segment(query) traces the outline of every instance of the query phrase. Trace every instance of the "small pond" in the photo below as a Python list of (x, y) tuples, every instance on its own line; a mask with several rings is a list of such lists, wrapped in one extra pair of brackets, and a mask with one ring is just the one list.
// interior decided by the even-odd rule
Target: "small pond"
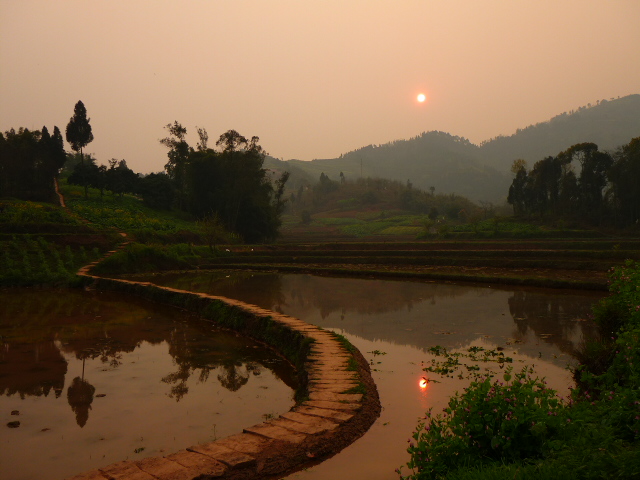
[(207, 272), (147, 276), (144, 280), (188, 290), (205, 292), (237, 299), (297, 317), (305, 321), (343, 334), (360, 350), (371, 364), (383, 407), (382, 415), (363, 437), (332, 458), (316, 466), (290, 475), (290, 479), (310, 480), (336, 478), (376, 480), (398, 479), (394, 470), (408, 461), (407, 441), (420, 417), (431, 407), (436, 412), (443, 408), (452, 394), (466, 386), (470, 381), (447, 377), (422, 389), (418, 383), (424, 374), (422, 367), (434, 357), (427, 350), (437, 345), (453, 349), (464, 349), (474, 345), (490, 348), (502, 347), (514, 360), (514, 370), (532, 364), (539, 376), (545, 376), (552, 387), (565, 397), (573, 382), (567, 366), (573, 363), (573, 354), (584, 339), (594, 334), (594, 325), (588, 320), (591, 305), (601, 297), (602, 293), (401, 281), (326, 277), (303, 274), (282, 274), (261, 272), (213, 271)]
[(218, 329), (190, 314), (120, 294), (73, 290), (11, 289), (0, 292), (0, 478), (10, 480), (56, 480), (117, 461), (171, 453), (187, 447), (240, 432), (242, 428), (262, 422), (265, 417), (289, 410), (293, 404), (293, 390), (297, 387), (294, 369), (275, 353), (246, 338)]

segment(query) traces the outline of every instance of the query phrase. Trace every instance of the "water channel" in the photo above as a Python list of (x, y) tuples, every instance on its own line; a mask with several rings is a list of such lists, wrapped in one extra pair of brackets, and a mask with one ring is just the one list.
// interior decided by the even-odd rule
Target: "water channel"
[(0, 477), (7, 480), (57, 480), (118, 461), (172, 453), (192, 445), (238, 433), (245, 427), (262, 422), (265, 417), (287, 411), (294, 405), (295, 373), (289, 364), (273, 352), (248, 339), (215, 328), (190, 314), (125, 295), (75, 290), (9, 289), (0, 291)]
[(331, 478), (382, 480), (398, 479), (395, 469), (408, 461), (407, 441), (418, 420), (429, 407), (437, 412), (445, 406), (450, 396), (467, 385), (469, 381), (446, 377), (423, 388), (418, 384), (425, 373), (422, 369), (433, 358), (427, 349), (437, 345), (453, 349), (464, 349), (474, 345), (490, 348), (500, 347), (514, 359), (514, 369), (533, 364), (538, 375), (546, 377), (550, 385), (565, 397), (572, 383), (571, 374), (567, 367), (573, 363), (573, 354), (583, 340), (594, 333), (594, 325), (588, 320), (591, 305), (603, 296), (599, 293), (436, 283), (326, 277), (303, 274), (285, 274), (239, 271), (214, 271), (210, 272), (158, 275), (136, 278), (178, 288), (226, 296), (290, 315), (345, 335), (365, 356), (371, 365), (383, 408), (380, 418), (362, 438), (327, 461), (289, 476), (290, 480), (317, 480)]

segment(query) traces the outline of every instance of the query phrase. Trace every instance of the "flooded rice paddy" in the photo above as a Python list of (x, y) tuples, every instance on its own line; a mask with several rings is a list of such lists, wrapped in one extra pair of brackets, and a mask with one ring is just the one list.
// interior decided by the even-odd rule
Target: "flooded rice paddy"
[(407, 442), (419, 418), (431, 407), (436, 412), (443, 408), (451, 395), (467, 386), (470, 381), (426, 375), (439, 382), (430, 382), (423, 388), (419, 382), (425, 374), (422, 368), (434, 358), (427, 350), (436, 345), (463, 350), (472, 345), (501, 349), (513, 359), (514, 370), (532, 364), (539, 376), (545, 376), (552, 387), (565, 397), (572, 384), (571, 373), (566, 367), (574, 362), (573, 355), (583, 340), (594, 333), (594, 326), (588, 319), (591, 306), (603, 294), (586, 292), (364, 279), (334, 278), (302, 274), (215, 271), (209, 272), (152, 276), (143, 279), (159, 284), (230, 297), (293, 316), (345, 335), (369, 360), (379, 392), (383, 409), (381, 416), (363, 437), (329, 460), (288, 476), (290, 480), (316, 480), (330, 478), (383, 480), (399, 478), (394, 470), (408, 461)]
[(242, 428), (264, 421), (265, 417), (289, 410), (293, 404), (293, 390), (296, 386), (293, 368), (275, 353), (249, 340), (215, 328), (190, 314), (120, 294), (70, 290), (10, 289), (0, 291), (0, 477), (9, 480), (55, 480), (122, 460), (171, 453), (189, 446), (240, 432)]

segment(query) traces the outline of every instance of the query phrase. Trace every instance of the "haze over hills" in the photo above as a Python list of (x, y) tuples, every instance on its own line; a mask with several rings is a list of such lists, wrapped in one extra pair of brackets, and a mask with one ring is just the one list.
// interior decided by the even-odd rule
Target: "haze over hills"
[(434, 186), (436, 193), (454, 193), (465, 196), (474, 201), (504, 202), (512, 179), (510, 168), (515, 159), (525, 159), (530, 169), (535, 162), (547, 156), (554, 156), (576, 143), (593, 142), (602, 150), (613, 150), (640, 135), (640, 95), (635, 94), (609, 101), (603, 100), (570, 112), (561, 113), (548, 121), (517, 130), (513, 135), (497, 137), (476, 145), (464, 138), (437, 131), (426, 132), (408, 140), (399, 140), (380, 145), (369, 145), (344, 154), (337, 158), (308, 161), (293, 160), (283, 161), (268, 157), (264, 167), (279, 170), (289, 170), (291, 174), (291, 187), (297, 188), (299, 184), (318, 182), (319, 174), (324, 173), (334, 180), (340, 180), (341, 171), (347, 180), (362, 177), (382, 177), (411, 183), (424, 190)]
[(597, 144), (600, 150), (613, 150), (640, 135), (640, 95), (636, 94), (617, 99), (600, 101), (593, 105), (589, 105), (570, 112), (564, 112), (547, 121), (518, 130), (512, 136), (500, 136), (483, 143), (480, 147), (482, 157), (485, 163), (500, 170), (509, 170), (514, 159), (521, 158), (527, 160), (530, 168), (537, 161), (547, 156), (553, 156), (577, 143), (589, 142)]

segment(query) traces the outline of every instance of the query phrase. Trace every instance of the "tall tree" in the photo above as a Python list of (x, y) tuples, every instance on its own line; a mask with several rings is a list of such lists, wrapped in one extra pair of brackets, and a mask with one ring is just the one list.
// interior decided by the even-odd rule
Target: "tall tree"
[(515, 160), (511, 170), (516, 175), (509, 190), (507, 201), (513, 205), (514, 213), (516, 216), (526, 212), (526, 188), (528, 180), (526, 166), (526, 162), (523, 160)]
[(285, 184), (288, 178), (286, 172), (273, 186), (263, 166), (265, 152), (258, 143), (259, 137), (247, 139), (234, 130), (230, 130), (220, 136), (216, 144), (222, 151), (210, 149), (191, 151), (187, 165), (188, 191), (188, 207), (191, 212), (202, 218), (212, 215), (217, 215), (219, 220), (225, 228), (239, 234), (246, 241), (251, 242), (272, 240), (277, 236), (280, 218), (285, 202), (283, 198)]
[(91, 142), (92, 142), (94, 138), (89, 118), (87, 118), (87, 111), (82, 101), (78, 101), (74, 108), (74, 114), (71, 118), (66, 128), (66, 138), (74, 151), (80, 154), (82, 159), (83, 148)]
[(640, 137), (636, 137), (617, 151), (615, 155), (615, 161), (609, 172), (609, 177), (611, 184), (611, 192), (612, 202), (614, 209), (615, 219), (618, 226), (629, 226), (633, 225), (638, 226), (640, 222)]
[(205, 128), (202, 128), (196, 127), (197, 132), (199, 137), (199, 141), (197, 145), (197, 150), (200, 151), (206, 151), (208, 148), (208, 141), (209, 137), (207, 132)]
[(160, 139), (160, 143), (167, 147), (169, 150), (168, 154), (169, 160), (165, 166), (165, 170), (169, 176), (175, 183), (177, 191), (179, 208), (184, 209), (185, 205), (187, 189), (186, 171), (190, 153), (194, 151), (186, 141), (187, 129), (175, 120), (174, 123), (165, 126), (169, 133), (167, 137)]
[(571, 161), (577, 160), (581, 167), (578, 179), (578, 185), (580, 189), (581, 207), (581, 217), (602, 220), (604, 216), (604, 205), (603, 191), (607, 183), (607, 172), (613, 163), (613, 160), (609, 154), (599, 151), (597, 145), (593, 143), (583, 143), (574, 145), (561, 154)]

